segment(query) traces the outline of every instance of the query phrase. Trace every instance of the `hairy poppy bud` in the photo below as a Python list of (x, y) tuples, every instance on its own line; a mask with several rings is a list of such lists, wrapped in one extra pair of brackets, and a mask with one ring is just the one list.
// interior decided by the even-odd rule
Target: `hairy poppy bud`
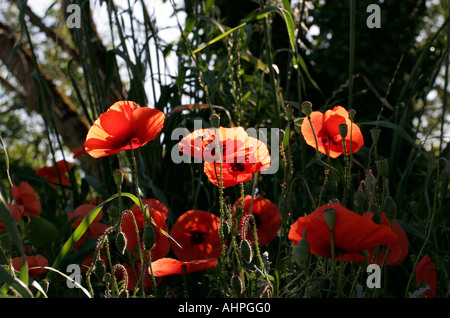
[(354, 201), (355, 207), (357, 211), (357, 212), (361, 214), (361, 211), (362, 213), (365, 202), (365, 197), (364, 193), (360, 187), (356, 192), (355, 194)]
[(339, 133), (342, 138), (345, 139), (348, 133), (348, 127), (346, 123), (341, 123), (341, 125), (340, 123), (338, 127), (339, 129)]
[(368, 208), (368, 212), (373, 212), (374, 214), (373, 218), (372, 219), (375, 223), (380, 224), (381, 224), (381, 213), (377, 204), (371, 203)]
[(103, 280), (106, 270), (105, 266), (102, 260), (101, 259), (97, 259), (94, 264), (94, 272), (97, 277), (99, 280)]
[(241, 294), (243, 290), (243, 282), (239, 275), (233, 274), (232, 278), (231, 279), (231, 284), (232, 288), (236, 293)]
[(336, 217), (336, 211), (332, 208), (327, 208), (323, 213), (325, 220), (327, 224), (330, 229), (330, 231), (333, 231), (335, 223)]
[(383, 177), (387, 177), (388, 171), (388, 160), (385, 158), (381, 158), (377, 160), (376, 159), (376, 163), (378, 174)]
[(146, 250), (150, 250), (153, 246), (154, 245), (156, 240), (156, 235), (152, 225), (147, 225), (144, 230), (143, 235), (143, 241), (144, 247)]
[(240, 245), (240, 250), (242, 258), (243, 258), (246, 263), (250, 263), (252, 260), (253, 256), (253, 252), (250, 244), (248, 240), (247, 239), (243, 239)]
[(377, 181), (371, 170), (370, 169), (365, 180), (365, 189), (366, 189), (369, 202), (369, 203), (373, 203), (375, 199), (375, 195), (376, 183)]
[(211, 115), (209, 119), (212, 127), (214, 128), (218, 128), (220, 125), (220, 116), (216, 115), (218, 114), (215, 114)]
[(127, 241), (126, 237), (124, 233), (120, 231), (117, 235), (116, 237), (116, 241), (115, 242), (118, 249), (121, 254), (124, 254), (126, 246), (127, 246)]
[(397, 212), (397, 207), (395, 202), (391, 196), (386, 196), (385, 200), (384, 201), (384, 211), (386, 215), (386, 216), (391, 222), (395, 219)]
[(306, 101), (301, 104), (301, 106), (302, 112), (307, 116), (309, 116), (312, 112), (312, 103), (308, 101)]
[(307, 269), (309, 265), (311, 255), (308, 241), (306, 239), (306, 229), (304, 229), (302, 239), (299, 241), (294, 250), (294, 259), (298, 266), (299, 266), (303, 269)]

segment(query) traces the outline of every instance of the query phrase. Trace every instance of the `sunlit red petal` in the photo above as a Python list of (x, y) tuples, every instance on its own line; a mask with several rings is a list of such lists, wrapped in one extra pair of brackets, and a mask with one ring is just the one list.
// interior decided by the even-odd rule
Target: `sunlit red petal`
[(290, 240), (297, 244), (302, 237), (304, 228), (306, 231), (306, 238), (310, 245), (311, 252), (325, 257), (330, 257), (331, 253), (330, 232), (323, 213), (328, 208), (334, 208), (336, 219), (334, 227), (334, 242), (336, 253), (336, 259), (339, 259), (339, 252), (341, 253), (344, 260), (353, 261), (360, 261), (366, 259), (361, 253), (366, 250), (376, 246), (394, 243), (398, 236), (393, 232), (388, 227), (374, 223), (371, 219), (361, 216), (354, 212), (349, 210), (337, 203), (321, 206), (312, 213), (306, 216), (300, 218), (292, 225), (288, 236)]
[(157, 277), (161, 277), (169, 275), (176, 275), (188, 274), (194, 272), (201, 271), (217, 267), (218, 259), (216, 258), (211, 258), (191, 261), (187, 262), (174, 259), (170, 258), (163, 258), (151, 263), (153, 274)]
[[(72, 220), (71, 219), (76, 217), (76, 220), (71, 224), (72, 228), (76, 228), (82, 221), (85, 217), (89, 213), (96, 208), (96, 206), (92, 204), (83, 204), (79, 206), (72, 212), (68, 212), (68, 220)], [(100, 210), (93, 222), (99, 222), (104, 214)]]

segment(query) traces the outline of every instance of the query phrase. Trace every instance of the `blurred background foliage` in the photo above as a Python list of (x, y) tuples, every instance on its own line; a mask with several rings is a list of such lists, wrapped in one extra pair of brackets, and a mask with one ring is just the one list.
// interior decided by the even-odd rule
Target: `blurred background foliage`
[[(168, 206), (170, 213), (169, 223), (186, 210), (197, 208), (214, 212), (218, 210), (218, 190), (207, 181), (200, 164), (175, 164), (169, 154), (180, 136), (171, 136), (174, 128), (185, 127), (192, 132), (195, 120), (203, 120), (203, 127), (209, 127), (210, 103), (220, 116), (222, 126), (240, 125), (246, 128), (281, 128), (290, 135), (287, 161), (280, 160), (280, 168), (275, 175), (259, 175), (257, 193), (283, 205), (284, 185), (289, 184), (294, 199), (289, 202), (291, 219), (309, 213), (312, 207), (308, 192), (317, 197), (322, 187), (324, 170), (316, 161), (314, 149), (306, 146), (296, 124), (288, 120), (284, 111), (287, 104), (293, 105), (295, 118), (301, 120), (300, 102), (311, 101), (314, 109), (323, 111), (337, 105), (357, 110), (355, 120), (362, 128), (366, 144), (354, 157), (352, 184), (354, 192), (369, 169), (376, 170), (370, 130), (376, 126), (381, 130), (381, 138), (377, 146), (378, 155), (389, 159), (389, 189), (398, 206), (398, 218), (403, 221), (412, 242), (412, 256), (419, 251), (434, 203), (440, 214), (429, 250), (440, 260), (439, 269), (448, 280), (449, 241), (448, 210), (450, 200), (448, 192), (449, 129), (448, 61), (450, 31), (448, 2), (436, 0), (363, 0), (355, 1), (247, 0), (69, 1), (39, 1), (3, 1), (0, 5), (0, 119), (1, 135), (9, 155), (11, 177), (17, 182), (23, 180), (42, 187), (43, 182), (33, 174), (36, 169), (64, 158), (76, 164), (71, 185), (62, 197), (54, 190), (54, 197), (48, 188), (40, 196), (48, 217), (55, 211), (64, 210), (99, 196), (105, 199), (117, 192), (112, 173), (116, 168), (129, 169), (128, 153), (95, 160), (84, 154), (74, 160), (72, 150), (81, 147), (89, 127), (97, 117), (116, 101), (125, 99), (162, 110), (167, 117), (160, 139), (150, 143), (137, 152), (143, 196), (157, 198)], [(371, 13), (365, 10), (372, 3), (380, 6), (381, 28), (368, 28), (366, 22)], [(69, 28), (67, 22), (73, 12), (67, 9), (71, 3), (81, 7), (81, 28)], [(325, 194), (326, 200), (341, 196), (338, 180), (332, 175)], [(0, 175), (4, 197), (11, 198), (6, 176), (5, 156), (0, 156)], [(239, 196), (239, 189), (225, 189), (226, 202), (233, 203)], [(195, 53), (193, 52), (232, 28), (237, 29)], [(333, 164), (342, 171), (343, 161), (337, 160)], [(292, 17), (292, 24), (287, 23), (283, 11)], [(247, 183), (246, 192), (251, 192), (252, 183)], [(437, 183), (440, 190), (434, 198)], [(294, 57), (301, 63), (295, 67)]]

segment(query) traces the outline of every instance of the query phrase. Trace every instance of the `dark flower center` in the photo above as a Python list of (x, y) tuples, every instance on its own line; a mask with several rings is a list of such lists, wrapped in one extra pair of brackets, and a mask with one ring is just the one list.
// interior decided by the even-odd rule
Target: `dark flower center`
[(205, 232), (197, 231), (192, 231), (191, 233), (191, 237), (190, 239), (191, 243), (196, 244), (196, 245), (200, 244), (204, 242), (204, 237), (206, 234)]
[(231, 167), (232, 171), (237, 172), (241, 172), (245, 170), (245, 166), (244, 163), (234, 163), (230, 165), (232, 166)]

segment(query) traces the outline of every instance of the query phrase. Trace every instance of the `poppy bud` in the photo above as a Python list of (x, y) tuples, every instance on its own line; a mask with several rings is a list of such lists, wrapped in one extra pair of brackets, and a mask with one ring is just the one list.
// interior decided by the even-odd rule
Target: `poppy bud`
[(387, 177), (388, 171), (388, 160), (385, 158), (381, 158), (377, 160), (376, 159), (376, 163), (378, 174), (383, 177)]
[(304, 229), (302, 239), (299, 241), (294, 250), (294, 259), (298, 266), (305, 270), (309, 265), (310, 258), (311, 256), (309, 244), (307, 240), (306, 239), (306, 229)]
[(127, 246), (127, 240), (125, 234), (122, 232), (118, 232), (117, 237), (116, 235), (116, 240), (115, 242), (118, 249), (121, 254), (124, 254), (126, 246)]
[(348, 111), (349, 115), (349, 119), (352, 121), (354, 121), (355, 116), (356, 112), (354, 109), (351, 109)]
[(384, 211), (386, 215), (386, 216), (391, 222), (395, 219), (397, 212), (397, 207), (395, 202), (391, 196), (386, 196), (385, 200), (384, 201)]
[(243, 239), (241, 243), (240, 248), (241, 255), (244, 260), (246, 263), (250, 263), (252, 261), (253, 255), (252, 249), (250, 244), (247, 239)]
[(375, 194), (376, 183), (377, 181), (373, 174), (371, 170), (370, 169), (365, 180), (366, 190), (368, 191), (369, 203), (372, 203), (374, 198)]
[(220, 125), (220, 116), (216, 115), (218, 114), (215, 114), (211, 115), (209, 119), (212, 127), (214, 128), (218, 128)]
[(306, 101), (301, 104), (301, 106), (302, 112), (307, 116), (309, 116), (312, 112), (312, 103), (308, 101)]
[(339, 129), (339, 133), (342, 138), (345, 139), (348, 133), (348, 127), (346, 123), (342, 123), (338, 125)]
[(285, 110), (288, 120), (292, 120), (293, 118), (294, 110), (292, 106), (293, 105), (288, 104), (285, 108)]
[(123, 172), (121, 170), (117, 169), (113, 172), (113, 177), (116, 185), (119, 186), (121, 186), (123, 182), (124, 178)]
[(358, 212), (362, 212), (364, 205), (365, 201), (365, 197), (364, 193), (361, 188), (360, 186), (355, 195), (354, 202), (356, 209)]
[(323, 213), (325, 220), (327, 224), (330, 229), (330, 231), (333, 231), (335, 223), (336, 217), (335, 210), (332, 208), (327, 208)]
[(231, 279), (231, 284), (232, 288), (236, 293), (241, 294), (243, 290), (243, 282), (241, 278), (238, 275), (234, 274), (233, 275)]
[(102, 260), (101, 259), (97, 259), (94, 264), (94, 272), (97, 277), (99, 280), (103, 280), (103, 279), (105, 275), (106, 269), (104, 264)]
[(379, 141), (380, 134), (380, 130), (376, 128), (372, 128), (370, 132), (371, 132), (372, 139), (374, 143), (377, 143), (378, 139)]
[(150, 250), (153, 246), (154, 245), (156, 240), (156, 235), (152, 225), (147, 225), (144, 230), (143, 237), (143, 243), (146, 250)]
[(374, 215), (372, 219), (375, 223), (380, 224), (381, 224), (381, 213), (377, 204), (371, 203), (373, 204), (369, 204), (368, 211), (369, 212), (373, 212)]

